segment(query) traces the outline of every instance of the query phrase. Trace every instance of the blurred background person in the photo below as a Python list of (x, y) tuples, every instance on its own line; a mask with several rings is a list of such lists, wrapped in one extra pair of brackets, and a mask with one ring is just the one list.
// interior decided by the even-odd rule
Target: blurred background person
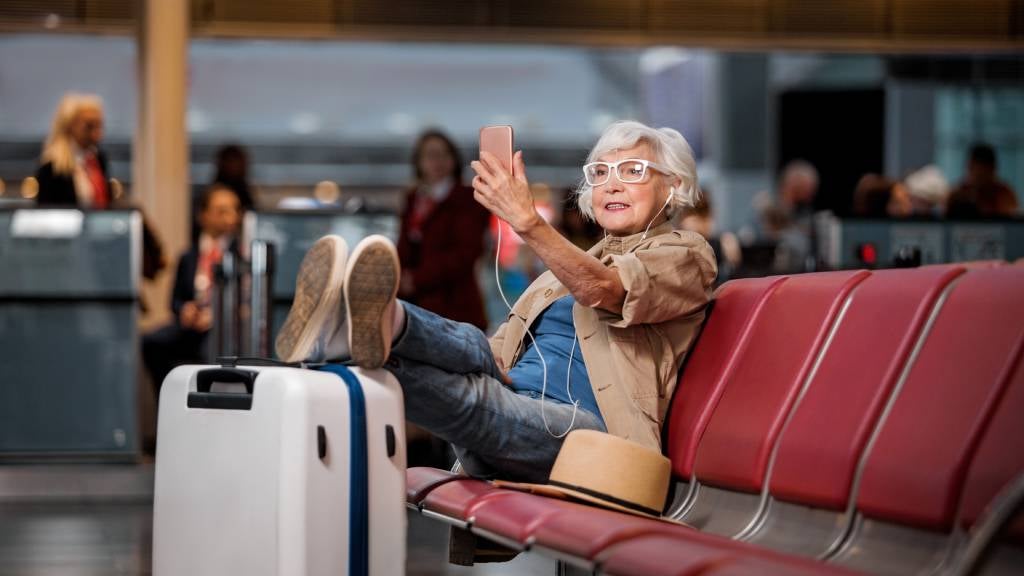
[(718, 267), (718, 276), (716, 282), (720, 284), (730, 278), (742, 264), (742, 253), (740, 243), (736, 235), (727, 231), (719, 233), (716, 229), (714, 215), (709, 191), (705, 188), (699, 199), (693, 207), (683, 209), (679, 223), (679, 227), (685, 230), (696, 232), (705, 238), (714, 251)]
[(50, 132), (45, 142), (41, 158), (41, 164), (36, 173), (38, 184), (37, 202), (40, 206), (53, 205), (76, 206), (86, 208), (105, 209), (111, 206), (112, 198), (109, 182), (107, 157), (99, 146), (103, 137), (104, 117), (102, 101), (98, 96), (90, 94), (68, 93), (60, 100), (53, 118)]
[(256, 205), (254, 196), (249, 180), (249, 154), (243, 146), (232, 143), (220, 147), (216, 154), (216, 169), (214, 179), (211, 184), (218, 184), (228, 187), (237, 194), (242, 210), (252, 210)]
[(485, 329), (487, 322), (482, 295), (476, 277), (476, 265), (484, 250), (484, 237), (490, 214), (474, 200), (472, 188), (464, 185), (462, 179), (463, 163), (453, 142), (440, 130), (428, 130), (421, 135), (415, 145), (412, 160), (416, 183), (405, 195), (397, 246), (402, 266), (400, 297), (435, 313)]
[(200, 204), (209, 187), (222, 186), (234, 191), (240, 203), (242, 212), (256, 208), (252, 187), (249, 180), (249, 155), (244, 147), (234, 142), (220, 146), (217, 150), (214, 157), (214, 176), (208, 188), (197, 184), (192, 187), (192, 207), (191, 240), (193, 244), (198, 242), (202, 229), (202, 225), (198, 218), (202, 211)]
[(913, 206), (911, 197), (905, 184), (879, 174), (867, 173), (860, 178), (854, 192), (852, 212), (854, 216), (877, 219), (904, 218), (913, 215)]
[(796, 159), (786, 164), (779, 176), (777, 192), (774, 199), (759, 199), (761, 205), (762, 227), (767, 237), (777, 237), (782, 231), (791, 226), (801, 226), (808, 224), (813, 212), (813, 206), (819, 184), (819, 173), (813, 165), (803, 159)]
[(591, 247), (601, 238), (603, 231), (595, 222), (584, 217), (577, 205), (573, 194), (566, 194), (567, 201), (563, 204), (563, 208), (559, 223), (563, 235), (579, 248), (587, 250)]
[[(457, 321), (469, 323), (485, 331), (488, 323), (482, 295), (476, 276), (477, 264), (484, 251), (484, 242), (490, 213), (474, 200), (472, 188), (464, 185), (462, 180), (463, 162), (458, 150), (450, 138), (440, 130), (430, 129), (420, 135), (413, 149), (412, 160), (415, 183), (405, 194), (397, 246), (402, 269), (399, 296), (409, 302)], [(453, 457), (448, 444), (419, 427), (407, 422), (406, 431), (408, 465), (449, 467)]]
[(814, 202), (819, 184), (818, 170), (806, 160), (796, 159), (787, 163), (780, 174), (777, 192), (773, 199), (763, 193), (755, 200), (760, 218), (760, 239), (775, 244), (772, 269), (778, 273), (811, 271), (815, 269), (815, 244), (813, 220)]
[(210, 305), (211, 292), (214, 281), (214, 270), (227, 251), (237, 252), (237, 234), (241, 219), (241, 204), (235, 192), (226, 186), (215, 184), (207, 189), (201, 197), (198, 218), (201, 231), (197, 242), (180, 257), (171, 298), (171, 308), (175, 321), (144, 336), (142, 346), (144, 362), (156, 388), (158, 398), (161, 384), (169, 371), (178, 365), (188, 363), (202, 363), (208, 360), (205, 348), (207, 336), (213, 321)]
[[(104, 113), (102, 100), (96, 95), (71, 92), (63, 96), (54, 115), (50, 132), (45, 142), (39, 167), (36, 173), (37, 187), (36, 204), (41, 207), (56, 206), (69, 206), (98, 210), (113, 208), (129, 208), (138, 210), (142, 217), (142, 276), (151, 281), (167, 264), (162, 244), (150, 220), (141, 207), (130, 204), (126, 198), (120, 198), (110, 180), (107, 157), (100, 146), (104, 133)], [(146, 301), (140, 298), (140, 306), (144, 312), (148, 309)]]
[(999, 179), (997, 173), (997, 158), (995, 149), (988, 144), (980, 143), (971, 147), (968, 155), (965, 178), (950, 195), (946, 215), (951, 218), (994, 217), (1014, 216), (1017, 211), (1018, 202), (1014, 191), (1004, 182)]
[(943, 215), (950, 190), (949, 183), (942, 171), (935, 164), (929, 164), (911, 173), (903, 180), (912, 208), (913, 216), (930, 216), (935, 217)]

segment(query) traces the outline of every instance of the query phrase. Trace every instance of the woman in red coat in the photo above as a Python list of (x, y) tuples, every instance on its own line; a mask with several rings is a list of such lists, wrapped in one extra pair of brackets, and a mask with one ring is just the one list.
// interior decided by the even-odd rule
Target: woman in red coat
[(476, 264), (484, 251), (484, 237), (490, 213), (473, 199), (473, 189), (463, 184), (461, 178), (463, 165), (457, 149), (451, 140), (439, 130), (429, 130), (420, 136), (414, 149), (413, 160), (416, 184), (406, 195), (398, 246), (402, 274), (399, 295), (403, 298), (440, 315), (486, 329), (487, 323), (482, 296), (476, 277)]

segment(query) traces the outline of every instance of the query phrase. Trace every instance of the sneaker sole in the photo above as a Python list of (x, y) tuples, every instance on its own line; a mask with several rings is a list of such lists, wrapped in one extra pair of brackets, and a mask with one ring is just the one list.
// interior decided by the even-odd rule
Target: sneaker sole
[(275, 349), (279, 358), (287, 363), (306, 360), (330, 315), (339, 315), (340, 294), (347, 258), (347, 246), (342, 238), (335, 236), (327, 236), (317, 241), (304, 256), (297, 275), (295, 296), (289, 313), (275, 341)]
[(382, 367), (390, 352), (391, 318), (385, 314), (389, 304), (394, 301), (398, 288), (400, 264), (396, 250), (389, 240), (381, 236), (372, 236), (361, 242), (349, 260), (344, 289), (349, 319), (348, 323), (350, 351), (353, 360), (358, 366), (366, 368), (377, 368)]

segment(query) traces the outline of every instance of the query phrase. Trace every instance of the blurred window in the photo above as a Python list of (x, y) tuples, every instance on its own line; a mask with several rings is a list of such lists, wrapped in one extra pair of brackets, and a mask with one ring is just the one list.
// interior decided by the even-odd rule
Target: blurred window
[(954, 186), (963, 179), (968, 149), (976, 142), (985, 142), (995, 147), (997, 154), (997, 170), (1000, 178), (1009, 184), (1017, 194), (1019, 201), (1024, 200), (1024, 106), (1024, 88), (1006, 87), (942, 87), (936, 91), (935, 122), (935, 159)]

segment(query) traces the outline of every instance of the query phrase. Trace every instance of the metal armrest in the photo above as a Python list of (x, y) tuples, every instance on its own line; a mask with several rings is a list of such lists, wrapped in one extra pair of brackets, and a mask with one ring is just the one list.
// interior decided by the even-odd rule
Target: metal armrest
[(970, 532), (966, 547), (949, 572), (950, 576), (965, 576), (977, 574), (984, 565), (999, 534), (1008, 527), (1016, 516), (1024, 511), (1024, 473), (1021, 473), (1000, 492), (989, 505), (981, 518)]

